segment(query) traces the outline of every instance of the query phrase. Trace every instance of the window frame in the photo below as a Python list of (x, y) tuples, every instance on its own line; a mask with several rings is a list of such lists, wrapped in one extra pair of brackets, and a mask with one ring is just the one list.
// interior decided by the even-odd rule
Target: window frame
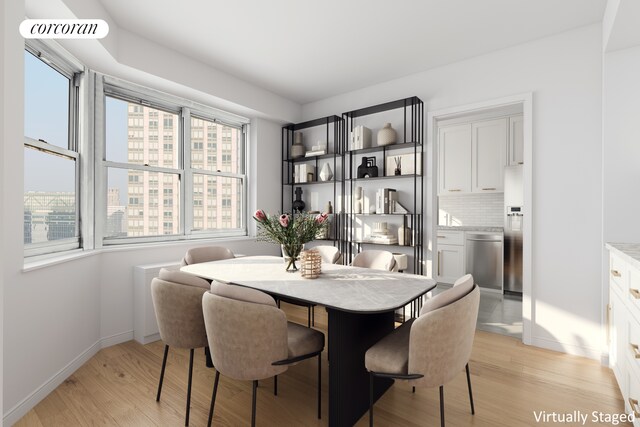
[[(236, 237), (248, 237), (248, 199), (249, 187), (246, 173), (248, 164), (248, 119), (191, 101), (187, 99), (170, 95), (105, 75), (96, 75), (96, 118), (102, 127), (96, 129), (97, 138), (101, 143), (96, 151), (97, 175), (95, 192), (96, 196), (96, 223), (95, 227), (96, 247), (107, 247), (125, 244), (162, 242), (195, 239)], [(106, 202), (108, 190), (107, 172), (109, 168), (130, 169), (152, 172), (178, 174), (180, 191), (179, 206), (180, 233), (171, 235), (108, 237), (104, 235), (107, 218)], [(177, 169), (111, 161), (106, 158), (106, 97), (114, 98), (177, 114), (179, 122), (178, 147), (179, 156)], [(215, 230), (195, 230), (193, 211), (193, 178), (194, 174), (235, 178), (240, 180), (242, 191), (239, 222), (240, 228)], [(239, 139), (240, 173), (219, 172), (193, 168), (191, 162), (191, 115), (195, 118), (238, 129)]]
[(75, 221), (75, 237), (35, 243), (23, 243), (23, 257), (28, 258), (79, 249), (83, 247), (82, 207), (84, 186), (82, 185), (81, 172), (83, 166), (80, 147), (80, 120), (85, 117), (85, 112), (80, 110), (81, 96), (85, 86), (87, 69), (67, 52), (57, 45), (51, 42), (46, 43), (40, 39), (25, 40), (24, 50), (69, 80), (68, 97), (68, 121), (67, 148), (52, 144), (24, 135), (23, 145), (25, 149), (32, 149), (47, 154), (74, 161)]

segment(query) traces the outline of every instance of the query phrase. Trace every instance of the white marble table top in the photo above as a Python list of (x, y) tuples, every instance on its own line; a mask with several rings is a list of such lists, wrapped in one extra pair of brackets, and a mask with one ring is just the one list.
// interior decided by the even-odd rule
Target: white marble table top
[(180, 269), (185, 272), (209, 279), (255, 288), (269, 293), (344, 311), (370, 313), (391, 311), (403, 306), (437, 286), (435, 280), (422, 276), (403, 273), (389, 272), (356, 267), (323, 263), (321, 276), (315, 280), (302, 278), (300, 272), (289, 273), (285, 271), (285, 266), (282, 258), (273, 256), (251, 256), (247, 257), (188, 265)]
[(607, 243), (606, 246), (609, 249), (615, 252), (623, 257), (633, 266), (638, 269), (640, 269), (640, 243)]

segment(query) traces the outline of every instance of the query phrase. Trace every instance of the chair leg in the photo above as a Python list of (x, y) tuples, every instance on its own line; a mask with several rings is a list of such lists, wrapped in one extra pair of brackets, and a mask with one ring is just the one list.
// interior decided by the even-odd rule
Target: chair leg
[(165, 370), (169, 347), (168, 345), (165, 345), (164, 353), (161, 371), (158, 388), (157, 394), (156, 401), (160, 401), (160, 398), (162, 389), (163, 381)]
[(444, 427), (445, 425), (444, 412), (444, 389), (442, 384), (439, 389), (440, 393), (440, 407), (441, 423), (441, 427)]
[(311, 306), (308, 306), (308, 326), (310, 329), (311, 325)]
[(314, 326), (315, 326), (315, 310), (314, 306), (311, 306), (311, 325)]
[(416, 390), (414, 385), (412, 388), (412, 393), (415, 393), (415, 389)]
[(186, 405), (186, 409), (185, 426), (189, 426), (190, 404), (191, 395), (192, 379), (193, 363), (194, 355), (194, 349), (190, 349), (189, 373), (188, 378), (187, 401)]
[(220, 374), (217, 370), (216, 372), (211, 401), (208, 422), (208, 427), (210, 427), (212, 423), (213, 414), (217, 392), (219, 377)]
[(278, 394), (278, 378), (277, 374), (274, 378), (274, 395), (277, 396)]
[(321, 354), (319, 354), (318, 357), (318, 394), (317, 398), (318, 414), (318, 419), (321, 419)]
[(369, 409), (369, 427), (373, 427), (373, 406), (374, 386), (374, 377), (373, 373), (370, 372), (370, 389), (369, 398), (370, 402)]
[(471, 411), (472, 415), (474, 415), (475, 414), (473, 398), (471, 382), (470, 377), (470, 372), (468, 362), (466, 365), (466, 373), (468, 386)]
[(258, 381), (254, 379), (253, 384), (253, 388), (252, 409), (252, 414), (251, 427), (255, 427), (256, 407), (256, 400)]

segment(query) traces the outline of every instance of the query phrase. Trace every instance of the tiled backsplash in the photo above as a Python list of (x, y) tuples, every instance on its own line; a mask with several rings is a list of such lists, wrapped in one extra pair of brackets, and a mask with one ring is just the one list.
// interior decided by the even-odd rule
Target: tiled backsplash
[(503, 226), (503, 218), (504, 200), (503, 193), (485, 194), (448, 195), (439, 197), (439, 225), (460, 226), (493, 226), (498, 227)]

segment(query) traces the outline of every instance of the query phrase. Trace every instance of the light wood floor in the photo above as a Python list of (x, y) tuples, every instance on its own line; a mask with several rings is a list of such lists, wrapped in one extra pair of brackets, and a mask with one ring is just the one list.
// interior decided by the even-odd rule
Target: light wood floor
[[(445, 386), (445, 413), (448, 426), (530, 426), (535, 424), (533, 411), (545, 410), (565, 413), (577, 410), (589, 414), (593, 411), (620, 413), (625, 409), (612, 372), (595, 361), (525, 346), (515, 338), (477, 331), (470, 365), (476, 412), (475, 417), (470, 414), (464, 371), (450, 384)], [(132, 341), (102, 350), (18, 422), (17, 426), (62, 426), (93, 425), (144, 426), (148, 425), (183, 426), (186, 399), (188, 351), (172, 349), (169, 354), (161, 402), (154, 401), (164, 345), (158, 342), (144, 346)], [(306, 361), (292, 367), (279, 377), (279, 394), (276, 398), (272, 392), (272, 380), (261, 381), (258, 391), (257, 424), (263, 426), (322, 426), (327, 424), (327, 363), (325, 354), (323, 373), (323, 420), (316, 419), (316, 364), (314, 360)], [(406, 384), (396, 383), (375, 406), (376, 426), (414, 426), (439, 425), (438, 389), (418, 389), (414, 395)], [(221, 376), (214, 426), (237, 426), (250, 424), (251, 400), (251, 383), (235, 381)], [(206, 426), (214, 372), (206, 367), (202, 349), (196, 350), (190, 426)], [(290, 318), (306, 323), (306, 310), (282, 304)], [(326, 331), (326, 313), (316, 307), (316, 326)], [(368, 426), (368, 416), (364, 415), (357, 425)]]

